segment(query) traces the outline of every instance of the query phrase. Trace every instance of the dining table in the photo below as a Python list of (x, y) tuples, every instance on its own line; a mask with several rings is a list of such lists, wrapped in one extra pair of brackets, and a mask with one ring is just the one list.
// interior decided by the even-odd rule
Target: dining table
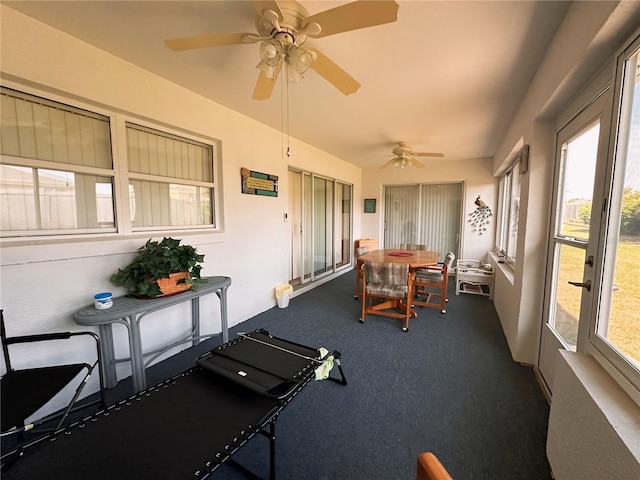
[(385, 249), (373, 250), (357, 258), (358, 267), (365, 262), (374, 262), (395, 263), (408, 264), (410, 269), (422, 268), (437, 264), (441, 253), (427, 250), (406, 250), (395, 248), (397, 249)]

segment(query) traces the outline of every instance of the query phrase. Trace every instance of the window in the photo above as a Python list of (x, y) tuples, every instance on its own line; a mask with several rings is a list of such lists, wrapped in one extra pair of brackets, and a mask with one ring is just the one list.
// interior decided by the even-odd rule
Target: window
[(605, 230), (601, 280), (599, 291), (599, 309), (590, 329), (590, 340), (597, 350), (616, 366), (636, 387), (640, 389), (640, 324), (638, 313), (640, 306), (640, 280), (637, 274), (640, 257), (640, 36), (623, 53), (618, 60), (616, 74), (616, 106), (617, 118), (613, 118), (612, 137), (615, 147), (610, 149), (609, 172), (610, 195), (603, 224)]
[(496, 250), (505, 255), (506, 262), (513, 264), (516, 262), (516, 255), (520, 201), (520, 182), (519, 178), (520, 170), (520, 161), (518, 156), (516, 160), (502, 176), (499, 183), (498, 219), (496, 235)]
[[(597, 157), (601, 134), (600, 119), (591, 120), (591, 111), (587, 110), (583, 116), (578, 116), (566, 127), (558, 133), (557, 143), (558, 167), (554, 202), (555, 218), (555, 226), (550, 242), (550, 252), (554, 257), (552, 270), (548, 273), (553, 277), (549, 298), (550, 304), (547, 326), (563, 341), (564, 347), (573, 351), (577, 350), (579, 326), (583, 301), (590, 305), (589, 298), (584, 298), (588, 292), (583, 288), (576, 288), (575, 283), (583, 280), (585, 265), (588, 255), (593, 194), (596, 177)], [(588, 123), (584, 123), (584, 117), (588, 117)]]
[(214, 177), (213, 176), (212, 146), (128, 123), (126, 123), (131, 217), (134, 230), (145, 227), (208, 226), (214, 223), (213, 209)]
[[(122, 120), (122, 116), (107, 112), (98, 113), (2, 87), (0, 91), (0, 225), (3, 237), (22, 237), (42, 235), (120, 233), (155, 230), (216, 228), (216, 180), (213, 144), (196, 137), (188, 137)], [(120, 159), (112, 143), (113, 132), (126, 139), (127, 148)]]
[(110, 121), (107, 117), (3, 88), (0, 93), (1, 129), (0, 152), (2, 156), (0, 188), (1, 211), (0, 224), (3, 236), (18, 236), (53, 233), (115, 231), (113, 185), (114, 175), (111, 151)]

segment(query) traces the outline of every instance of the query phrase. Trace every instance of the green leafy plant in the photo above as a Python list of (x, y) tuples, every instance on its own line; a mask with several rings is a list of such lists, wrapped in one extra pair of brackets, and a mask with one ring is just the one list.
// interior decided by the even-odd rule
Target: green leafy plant
[(171, 273), (182, 272), (189, 272), (189, 277), (180, 281), (189, 284), (194, 284), (193, 279), (199, 279), (205, 255), (198, 254), (195, 247), (188, 245), (180, 245), (181, 240), (165, 237), (161, 242), (148, 240), (144, 246), (138, 249), (138, 254), (129, 265), (112, 275), (111, 280), (115, 285), (128, 287), (130, 293), (139, 296), (157, 297), (163, 293), (157, 283), (157, 279), (168, 278)]

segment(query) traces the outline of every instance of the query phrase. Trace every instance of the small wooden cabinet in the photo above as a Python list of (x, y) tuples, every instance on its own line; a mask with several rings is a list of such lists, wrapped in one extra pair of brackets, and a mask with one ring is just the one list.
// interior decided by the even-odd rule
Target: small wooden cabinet
[[(456, 295), (460, 295), (460, 292), (465, 293), (488, 296), (490, 300), (493, 299), (494, 282), (495, 274), (493, 268), (489, 269), (484, 268), (484, 264), (477, 260), (458, 260), (456, 264)], [(486, 292), (483, 286), (486, 287)]]
[(377, 239), (367, 238), (362, 238), (364, 239), (359, 239), (355, 241), (355, 248), (364, 247), (368, 247), (369, 251), (378, 250), (379, 248), (379, 244)]

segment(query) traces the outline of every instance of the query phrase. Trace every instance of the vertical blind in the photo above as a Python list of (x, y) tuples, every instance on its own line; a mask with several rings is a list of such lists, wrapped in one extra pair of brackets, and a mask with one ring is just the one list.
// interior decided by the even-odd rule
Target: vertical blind
[(450, 251), (458, 255), (459, 234), (461, 223), (462, 193), (462, 184), (458, 183), (434, 184), (399, 186), (386, 186), (384, 211), (385, 225), (384, 248), (397, 248), (402, 244), (419, 244), (426, 245), (430, 250), (440, 252), (440, 261), (444, 259), (445, 254)]
[(58, 104), (7, 89), (2, 89), (0, 99), (1, 124), (0, 145), (0, 152), (5, 155), (48, 161), (63, 164), (95, 167), (112, 169), (111, 143), (109, 118), (104, 116), (72, 107)]
[(419, 202), (420, 189), (419, 185), (411, 185), (409, 186), (389, 186), (385, 187), (385, 210), (384, 212), (385, 226), (384, 244), (385, 248), (398, 248), (401, 244), (418, 243), (418, 228), (417, 223), (420, 219)]
[(211, 155), (211, 146), (183, 138), (176, 137), (164, 132), (158, 132), (139, 126), (127, 123), (127, 135), (129, 170), (131, 172), (146, 174), (163, 177), (178, 179), (213, 182), (213, 175)]
[(462, 184), (458, 183), (422, 185), (422, 209), (420, 235), (420, 243), (426, 244), (432, 251), (441, 252), (440, 261), (444, 259), (446, 252), (452, 251), (458, 256), (458, 250), (460, 222), (460, 213), (462, 209)]

